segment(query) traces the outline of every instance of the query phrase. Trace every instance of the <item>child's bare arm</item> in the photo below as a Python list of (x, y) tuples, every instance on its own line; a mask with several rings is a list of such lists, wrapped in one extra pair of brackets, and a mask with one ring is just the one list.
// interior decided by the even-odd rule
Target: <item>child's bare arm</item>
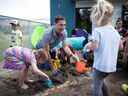
[(33, 63), (31, 64), (32, 68), (32, 69), (34, 72), (35, 73), (43, 77), (46, 77), (49, 81), (49, 76), (40, 70), (38, 68), (36, 64), (37, 63)]
[(86, 48), (93, 51), (94, 50), (98, 48), (99, 44), (97, 41), (90, 41), (86, 46)]

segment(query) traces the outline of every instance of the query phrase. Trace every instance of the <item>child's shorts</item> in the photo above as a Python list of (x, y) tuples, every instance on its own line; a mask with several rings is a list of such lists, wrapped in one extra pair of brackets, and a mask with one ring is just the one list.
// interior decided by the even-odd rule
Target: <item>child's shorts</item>
[(25, 63), (23, 61), (19, 61), (7, 60), (5, 59), (3, 63), (4, 64), (3, 68), (8, 69), (17, 70), (21, 70), (25, 68), (26, 67), (27, 67)]

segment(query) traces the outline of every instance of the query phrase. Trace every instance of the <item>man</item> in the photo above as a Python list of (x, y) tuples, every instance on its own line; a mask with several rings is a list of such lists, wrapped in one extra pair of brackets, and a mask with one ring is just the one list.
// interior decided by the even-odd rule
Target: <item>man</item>
[(23, 35), (21, 31), (20, 32), (20, 27), (21, 27), (18, 21), (17, 20), (13, 20), (10, 24), (11, 24), (12, 32), (11, 33), (10, 42), (10, 46), (8, 47), (18, 46), (22, 46), (22, 41)]
[[(65, 40), (67, 36), (66, 26), (66, 22), (65, 18), (61, 16), (57, 16), (55, 19), (55, 25), (51, 27), (51, 29), (45, 32), (45, 33), (41, 40), (37, 43), (36, 47), (37, 49), (44, 48), (46, 49), (48, 54), (49, 54), (49, 51), (55, 47), (61, 42), (64, 42), (62, 44), (64, 48), (66, 46), (65, 41)], [(72, 52), (68, 49), (68, 50), (67, 54), (71, 56), (74, 56), (75, 59), (75, 57)], [(67, 50), (66, 48), (65, 50)]]

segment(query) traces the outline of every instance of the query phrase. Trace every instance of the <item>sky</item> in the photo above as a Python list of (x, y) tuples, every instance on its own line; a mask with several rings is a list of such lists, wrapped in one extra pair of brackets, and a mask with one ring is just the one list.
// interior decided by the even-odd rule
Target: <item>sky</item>
[(25, 19), (31, 20), (38, 21), (46, 23), (50, 23), (50, 0), (0, 0), (0, 15), (10, 16), (13, 17)]

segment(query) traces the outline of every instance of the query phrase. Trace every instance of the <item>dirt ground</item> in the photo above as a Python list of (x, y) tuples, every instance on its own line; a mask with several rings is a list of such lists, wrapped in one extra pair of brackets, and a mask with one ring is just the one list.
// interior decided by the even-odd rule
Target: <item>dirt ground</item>
[[(73, 80), (74, 83), (72, 84), (68, 83), (67, 86), (65, 82), (65, 86), (63, 85), (59, 85), (58, 84), (59, 88), (57, 87), (50, 89), (47, 88), (41, 85), (39, 82), (29, 83), (27, 84), (31, 87), (27, 90), (22, 90), (17, 87), (17, 85), (16, 81), (11, 79), (10, 77), (16, 77), (17, 73), (18, 72), (8, 71), (1, 68), (0, 69), (0, 96), (91, 96), (91, 89), (92, 79), (89, 77), (84, 76), (78, 77), (74, 77)], [(126, 72), (117, 72), (110, 75), (106, 78), (106, 85), (107, 85), (109, 90), (110, 96), (125, 96), (125, 95), (122, 91), (120, 87), (122, 83), (127, 83), (128, 81), (128, 73)], [(50, 94), (47, 94), (48, 93)]]

